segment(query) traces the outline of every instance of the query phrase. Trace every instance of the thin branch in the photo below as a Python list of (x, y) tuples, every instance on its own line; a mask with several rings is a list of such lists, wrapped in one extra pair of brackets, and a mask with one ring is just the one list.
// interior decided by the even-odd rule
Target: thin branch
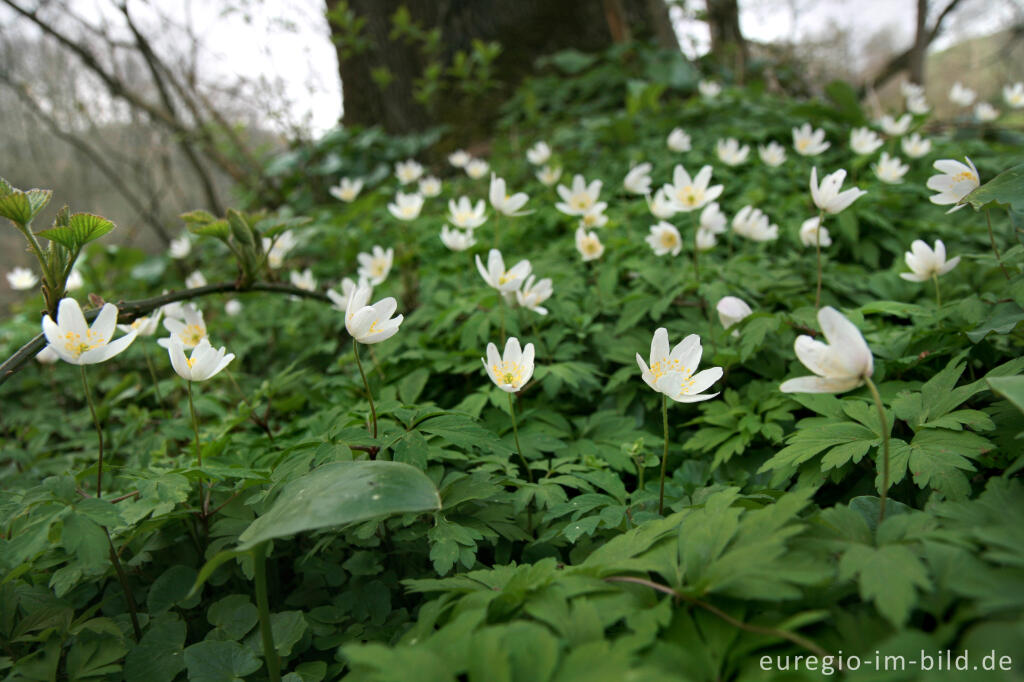
[[(120, 301), (115, 304), (118, 309), (118, 323), (127, 324), (167, 304), (220, 293), (258, 291), (310, 298), (329, 304), (330, 300), (326, 295), (281, 283), (267, 282), (256, 282), (247, 287), (243, 287), (234, 282), (226, 282), (172, 292), (160, 296), (132, 301)], [(18, 350), (0, 366), (0, 386), (47, 345), (44, 334), (39, 334)], [(98, 315), (99, 310), (92, 310), (85, 313), (86, 320), (91, 322)]]

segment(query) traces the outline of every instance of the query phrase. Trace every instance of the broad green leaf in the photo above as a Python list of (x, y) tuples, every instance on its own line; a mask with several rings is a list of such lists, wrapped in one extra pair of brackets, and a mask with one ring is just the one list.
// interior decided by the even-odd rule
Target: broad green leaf
[(190, 590), (196, 579), (197, 575), (196, 569), (190, 566), (180, 564), (172, 566), (166, 570), (153, 582), (147, 595), (147, 609), (152, 617), (168, 610), (173, 606), (178, 605), (184, 608), (190, 608), (198, 603), (198, 594), (189, 598)]
[(1024, 375), (1001, 377), (994, 377), (986, 379), (988, 384), (994, 392), (1006, 399), (1024, 413)]
[(252, 523), (239, 537), (239, 550), (247, 550), (266, 540), (290, 537), (300, 532), (360, 522), (399, 513), (436, 511), (441, 507), (440, 497), (433, 483), (417, 468), (402, 463), (381, 461), (353, 461), (327, 464), (288, 483), (268, 511)]
[(121, 670), (120, 660), (129, 652), (125, 645), (122, 634), (114, 622), (108, 619), (95, 619), (95, 622), (104, 620), (107, 626), (101, 630), (87, 629), (75, 637), (75, 641), (67, 655), (65, 666), (68, 680), (72, 682), (80, 680), (95, 680), (108, 679)]
[(230, 235), (231, 231), (227, 220), (217, 220), (207, 223), (192, 223), (188, 224), (189, 231), (197, 235), (214, 237), (223, 241), (227, 241)]
[(168, 613), (152, 622), (144, 634), (141, 641), (131, 649), (125, 660), (124, 675), (125, 680), (144, 680), (148, 682), (172, 682), (185, 667), (183, 648), (186, 636), (186, 627), (176, 614)]
[(23, 226), (28, 225), (35, 217), (49, 202), (53, 192), (49, 190), (33, 189), (23, 191), (11, 188), (11, 192), (4, 194), (0, 193), (0, 216), (4, 217)]
[(218, 641), (206, 640), (190, 646), (184, 651), (184, 661), (188, 669), (189, 680), (193, 682), (240, 682), (263, 665), (252, 649), (232, 641)]
[(225, 633), (230, 639), (239, 640), (255, 626), (258, 620), (258, 611), (248, 595), (238, 594), (232, 594), (213, 603), (207, 611), (207, 620), (213, 625)]
[(271, 628), (276, 651), (283, 658), (290, 655), (295, 644), (301, 639), (307, 628), (307, 623), (301, 611), (286, 611), (278, 613), (271, 614)]
[(906, 623), (912, 609), (917, 602), (917, 590), (931, 589), (931, 582), (924, 564), (904, 545), (889, 545), (877, 548), (857, 544), (850, 547), (844, 554), (839, 565), (839, 580), (847, 580), (857, 577), (861, 598), (874, 601), (877, 610), (895, 627), (901, 627)]
[(971, 204), (977, 211), (991, 204), (1010, 206), (1014, 211), (1024, 212), (1024, 164), (1020, 164), (1001, 173), (968, 194), (963, 201)]

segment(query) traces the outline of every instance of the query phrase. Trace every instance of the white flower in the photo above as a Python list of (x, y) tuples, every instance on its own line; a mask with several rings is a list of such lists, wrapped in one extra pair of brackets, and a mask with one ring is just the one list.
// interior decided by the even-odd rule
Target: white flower
[(712, 99), (716, 97), (721, 93), (722, 87), (718, 82), (707, 80), (700, 80), (698, 84), (698, 90), (703, 97), (707, 99)]
[(136, 332), (130, 332), (115, 341), (111, 341), (115, 329), (118, 312), (117, 307), (109, 303), (105, 303), (91, 326), (88, 326), (79, 304), (73, 298), (64, 298), (59, 302), (56, 323), (47, 313), (42, 320), (42, 330), (50, 347), (62, 359), (71, 364), (79, 365), (94, 364), (105, 361), (126, 349), (136, 339)]
[(911, 158), (919, 158), (928, 154), (931, 148), (931, 141), (921, 137), (917, 132), (901, 140), (901, 148), (906, 155)]
[(595, 260), (599, 258), (603, 255), (605, 248), (599, 239), (596, 233), (592, 232), (587, 233), (583, 227), (578, 227), (575, 234), (575, 245), (584, 262)]
[(459, 149), (450, 154), (448, 157), (448, 161), (453, 167), (460, 168), (464, 168), (473, 159), (465, 150)]
[(900, 277), (905, 280), (915, 282), (924, 282), (930, 279), (947, 273), (957, 266), (960, 260), (959, 256), (946, 260), (946, 250), (944, 244), (941, 240), (936, 240), (932, 250), (923, 240), (915, 240), (911, 246), (911, 251), (905, 253), (905, 262), (912, 272), (908, 273), (900, 273)]
[(351, 292), (346, 307), (345, 319), (347, 332), (357, 341), (364, 344), (375, 344), (388, 339), (397, 333), (404, 316), (392, 317), (397, 308), (397, 300), (392, 297), (384, 298), (371, 306), (367, 305), (373, 291), (368, 287), (358, 287)]
[(546, 301), (553, 293), (553, 287), (551, 278), (545, 278), (535, 282), (535, 276), (531, 274), (526, 280), (520, 289), (516, 290), (515, 295), (520, 306), (531, 310), (541, 315), (548, 315), (548, 310), (540, 304)]
[(503, 353), (500, 357), (495, 343), (489, 343), (486, 351), (487, 357), (482, 359), (486, 372), (491, 379), (500, 389), (509, 393), (514, 393), (520, 390), (532, 376), (534, 369), (535, 350), (532, 343), (527, 343), (525, 349), (521, 349), (519, 341), (516, 337), (508, 337)]
[(906, 107), (909, 112), (916, 115), (922, 115), (927, 114), (930, 110), (930, 106), (926, 99), (922, 96), (914, 96), (916, 97), (911, 97), (906, 100)]
[(726, 232), (728, 220), (724, 213), (721, 210), (717, 202), (706, 205), (701, 213), (699, 223), (699, 229), (704, 230), (713, 234), (721, 234)]
[(556, 209), (564, 214), (581, 216), (595, 209), (602, 212), (608, 204), (597, 201), (603, 184), (599, 179), (588, 183), (582, 175), (577, 174), (574, 177), (571, 189), (561, 184), (556, 189), (563, 201), (556, 204)]
[(924, 92), (923, 86), (909, 81), (903, 81), (900, 85), (901, 95), (905, 98), (907, 98), (923, 96)]
[(980, 122), (990, 122), (996, 120), (999, 116), (1000, 111), (988, 102), (980, 102), (975, 106), (974, 113), (975, 118)]
[(169, 252), (172, 259), (182, 259), (188, 256), (191, 251), (191, 241), (188, 235), (184, 235), (171, 240), (169, 246)]
[(464, 167), (467, 175), (471, 178), (478, 179), (485, 176), (489, 169), (489, 165), (487, 161), (480, 159), (472, 159)]
[(831, 245), (832, 241), (826, 227), (822, 226), (819, 229), (819, 216), (815, 216), (801, 223), (799, 234), (800, 241), (803, 245), (809, 247), (815, 245), (815, 241), (819, 239), (821, 247), (827, 247)]
[(873, 356), (858, 328), (832, 307), (825, 306), (819, 310), (817, 318), (827, 344), (806, 335), (799, 335), (795, 342), (794, 350), (801, 363), (816, 375), (800, 377), (783, 382), (780, 386), (781, 391), (789, 393), (841, 393), (857, 387), (873, 374)]
[[(747, 303), (735, 296), (726, 296), (717, 301), (716, 308), (721, 323), (724, 328), (728, 329), (741, 321), (751, 314), (752, 310)], [(738, 331), (734, 331), (732, 335), (738, 335)]]
[(952, 87), (949, 92), (949, 99), (954, 103), (966, 107), (974, 103), (977, 93), (973, 90), (964, 86), (958, 81)]
[(702, 227), (699, 227), (696, 232), (695, 245), (698, 251), (704, 252), (709, 250), (717, 244), (716, 233), (713, 232)]
[(731, 166), (735, 166), (744, 163), (748, 157), (750, 149), (749, 145), (740, 146), (738, 142), (734, 137), (716, 141), (716, 152), (719, 159), (724, 163)]
[(453, 251), (463, 251), (471, 247), (477, 243), (470, 228), (464, 232), (457, 229), (452, 229), (446, 223), (442, 228), (440, 236), (441, 240), (447, 248)]
[(243, 307), (241, 302), (236, 299), (230, 299), (224, 303), (224, 307), (225, 313), (230, 316), (234, 316), (239, 314)]
[(872, 165), (872, 169), (879, 180), (889, 184), (897, 184), (902, 182), (903, 177), (909, 169), (909, 165), (902, 163), (899, 157), (890, 157), (887, 152), (883, 152), (877, 163)]
[(346, 312), (349, 299), (353, 292), (358, 288), (363, 288), (368, 290), (367, 299), (372, 295), (373, 287), (366, 279), (360, 278), (357, 284), (353, 279), (345, 277), (341, 283), (341, 294), (333, 289), (328, 289), (326, 294), (331, 301), (333, 308), (342, 312)]
[(580, 217), (579, 227), (586, 229), (603, 227), (608, 221), (608, 217), (602, 212), (604, 208), (595, 207)]
[(716, 199), (723, 192), (723, 185), (709, 186), (713, 171), (710, 165), (704, 165), (693, 179), (681, 164), (675, 166), (673, 174), (673, 183), (664, 186), (664, 190), (678, 212), (688, 212), (699, 209)]
[(886, 134), (894, 137), (901, 136), (907, 132), (912, 122), (912, 118), (910, 114), (904, 114), (899, 119), (895, 119), (890, 115), (883, 115), (879, 121), (879, 125)]
[(771, 224), (769, 218), (759, 209), (747, 205), (740, 209), (734, 217), (732, 223), (733, 231), (746, 238), (757, 242), (773, 241), (778, 238), (778, 225)]
[(77, 268), (73, 268), (69, 274), (65, 284), (66, 291), (73, 291), (83, 287), (85, 283), (82, 274)]
[(201, 271), (196, 270), (186, 277), (185, 282), (186, 287), (190, 288), (199, 288), (207, 285), (207, 280)]
[(846, 171), (841, 169), (823, 177), (819, 186), (817, 179), (816, 167), (813, 166), (810, 178), (810, 190), (815, 206), (829, 214), (838, 214), (867, 192), (855, 187), (841, 192), (841, 188), (846, 176)]
[(172, 337), (168, 349), (171, 365), (177, 374), (188, 381), (205, 381), (220, 372), (235, 358), (234, 354), (226, 354), (226, 348), (214, 349), (206, 338), (202, 339), (193, 349), (190, 357), (186, 358), (183, 345), (176, 337)]
[(274, 269), (279, 268), (287, 255), (297, 244), (297, 240), (291, 231), (285, 231), (277, 236), (276, 241), (266, 237), (262, 239), (262, 245), (264, 250), (267, 254), (267, 261), (269, 266)]
[(536, 166), (542, 166), (548, 161), (551, 155), (551, 150), (546, 142), (540, 141), (533, 145), (526, 153), (529, 163)]
[(357, 273), (361, 279), (365, 279), (374, 285), (382, 284), (387, 277), (393, 264), (394, 248), (384, 249), (378, 245), (374, 245), (371, 253), (358, 253), (357, 258), (359, 265)]
[(528, 260), (521, 260), (509, 270), (505, 269), (503, 257), (499, 250), (491, 249), (488, 254), (487, 267), (484, 267), (479, 255), (475, 255), (475, 261), (479, 272), (487, 284), (502, 293), (508, 293), (519, 289), (531, 271), (531, 266)]
[(758, 152), (759, 156), (763, 163), (771, 167), (777, 167), (782, 165), (786, 160), (786, 152), (784, 147), (774, 140), (769, 142), (767, 146), (758, 146)]
[(675, 204), (670, 198), (665, 188), (661, 188), (654, 193), (653, 198), (648, 198), (648, 206), (650, 211), (654, 217), (664, 220), (673, 217), (677, 212)]
[(417, 181), (422, 175), (424, 171), (423, 166), (414, 160), (410, 159), (403, 162), (399, 162), (395, 164), (395, 175), (401, 184), (408, 184)]
[[(179, 301), (164, 304), (160, 309), (165, 318), (184, 321), (184, 316), (183, 303)], [(164, 289), (161, 295), (166, 295), (169, 290)]]
[(1003, 87), (1002, 92), (1004, 100), (1009, 107), (1016, 109), (1024, 107), (1024, 82), (1018, 82), (1012, 85), (1008, 84)]
[(676, 227), (666, 221), (662, 221), (650, 227), (650, 233), (645, 239), (652, 249), (655, 255), (662, 256), (669, 254), (675, 256), (679, 254), (682, 248), (682, 239)]
[(681, 128), (676, 127), (672, 130), (666, 140), (667, 147), (674, 152), (685, 152), (691, 150), (691, 137)]
[(15, 290), (26, 290), (35, 286), (38, 282), (38, 278), (30, 268), (16, 267), (6, 273), (6, 277), (11, 288)]
[(313, 275), (310, 268), (306, 268), (301, 273), (297, 271), (291, 271), (289, 277), (291, 284), (296, 288), (308, 291), (316, 291), (317, 287), (317, 281)]
[(949, 159), (942, 159), (934, 162), (933, 167), (942, 174), (929, 177), (926, 187), (939, 193), (930, 197), (931, 202), (939, 205), (956, 204), (948, 213), (958, 210), (967, 204), (960, 203), (966, 196), (980, 185), (980, 179), (976, 168), (969, 158), (965, 157), (968, 165)]
[(420, 179), (418, 187), (419, 187), (419, 193), (425, 197), (434, 197), (439, 195), (442, 190), (442, 184), (440, 179), (431, 175)]
[(519, 211), (528, 202), (528, 195), (522, 192), (514, 194), (508, 193), (505, 180), (492, 173), (489, 194), (490, 203), (495, 210), (507, 216), (517, 216), (524, 215), (528, 211)]
[(35, 359), (42, 364), (48, 365), (56, 362), (61, 359), (60, 355), (55, 351), (51, 345), (47, 345), (40, 352), (36, 354)]
[(851, 130), (850, 141), (850, 146), (853, 151), (860, 155), (868, 155), (873, 153), (885, 143), (882, 139), (875, 131), (865, 127), (861, 127)]
[(721, 378), (724, 372), (721, 367), (713, 367), (694, 374), (702, 356), (702, 348), (699, 336), (694, 333), (686, 337), (670, 351), (667, 329), (658, 327), (653, 336), (648, 366), (638, 352), (635, 357), (644, 381), (653, 389), (677, 402), (688, 403), (703, 401), (715, 397), (719, 393), (707, 394), (701, 393)]
[(449, 213), (449, 221), (458, 227), (470, 230), (477, 228), (486, 221), (486, 203), (482, 200), (478, 200), (474, 207), (469, 197), (461, 196), (457, 201), (453, 199), (448, 202)]
[(116, 326), (123, 332), (128, 333), (134, 331), (139, 336), (153, 336), (158, 330), (163, 310), (158, 310), (155, 315), (139, 317), (130, 324), (120, 324)]
[(545, 165), (539, 170), (535, 174), (538, 180), (545, 186), (552, 186), (561, 178), (562, 168), (558, 166), (553, 167)]
[(329, 193), (336, 198), (345, 202), (351, 202), (355, 200), (363, 188), (364, 181), (358, 178), (354, 180), (347, 178), (341, 178), (338, 185), (329, 188)]
[(159, 339), (157, 343), (163, 347), (168, 348), (172, 338), (177, 338), (185, 348), (191, 348), (195, 346), (208, 335), (202, 312), (190, 303), (181, 304), (180, 310), (183, 319), (178, 319), (170, 316), (170, 313), (165, 313), (163, 324), (166, 330), (171, 334), (170, 338)]
[(394, 202), (387, 205), (387, 209), (395, 218), (405, 221), (410, 221), (418, 218), (422, 209), (424, 203), (424, 199), (423, 195), (416, 193), (406, 194), (400, 191), (395, 194)]
[(652, 167), (652, 163), (642, 163), (630, 169), (623, 181), (624, 188), (630, 193), (640, 195), (645, 195), (649, 193), (651, 188), (651, 179), (650, 174)]
[(825, 131), (821, 128), (812, 130), (810, 123), (805, 123), (799, 128), (793, 128), (792, 131), (794, 148), (800, 155), (807, 156), (812, 156), (820, 154), (830, 147), (830, 143), (825, 140)]

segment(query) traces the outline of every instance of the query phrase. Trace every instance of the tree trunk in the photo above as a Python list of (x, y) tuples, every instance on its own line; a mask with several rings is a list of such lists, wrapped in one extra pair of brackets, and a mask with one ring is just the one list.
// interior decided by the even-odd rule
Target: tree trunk
[(917, 11), (915, 37), (915, 41), (910, 51), (908, 69), (910, 81), (923, 86), (925, 75), (925, 60), (928, 43), (927, 17), (929, 0), (917, 0)]
[[(504, 95), (524, 77), (533, 72), (536, 58), (570, 48), (591, 53), (609, 47), (614, 39), (645, 38), (671, 30), (663, 0), (513, 0), (348, 0), (347, 6), (361, 24), (356, 41), (332, 20), (331, 24), (343, 87), (344, 111), (343, 120), (346, 125), (381, 125), (387, 132), (398, 134), (413, 132), (442, 122), (454, 126), (465, 125), (468, 116), (473, 125), (487, 127)], [(491, 93), (483, 102), (471, 99), (458, 88), (441, 89), (434, 112), (413, 97), (416, 83), (430, 63), (417, 45), (391, 38), (394, 12), (404, 5), (415, 22), (425, 30), (440, 29), (441, 40), (437, 62), (447, 69), (458, 50), (471, 53), (474, 40), (498, 42), (503, 50), (492, 66), (494, 78), (506, 90)], [(326, 0), (329, 18), (337, 12), (342, 0)], [(389, 75), (387, 84), (382, 84), (383, 68)]]
[(738, 0), (707, 0), (707, 18), (711, 34), (711, 54), (719, 63), (732, 69), (736, 82), (743, 83), (748, 51), (746, 41), (740, 29)]

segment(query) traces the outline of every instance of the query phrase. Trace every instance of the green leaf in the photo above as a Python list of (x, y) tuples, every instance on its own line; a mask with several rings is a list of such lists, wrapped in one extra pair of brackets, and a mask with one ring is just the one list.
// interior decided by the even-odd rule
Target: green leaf
[(1018, 375), (1019, 376), (1001, 377), (994, 377), (986, 379), (988, 384), (994, 392), (1006, 399), (1024, 413), (1024, 376)]
[(246, 676), (258, 670), (262, 664), (252, 649), (233, 641), (217, 641), (207, 640), (188, 647), (184, 652), (184, 659), (191, 682), (242, 682)]
[(148, 682), (172, 682), (185, 667), (183, 648), (186, 636), (186, 627), (176, 614), (170, 613), (153, 621), (139, 643), (131, 649), (125, 660), (124, 680), (144, 680)]
[(113, 230), (115, 226), (113, 222), (96, 215), (84, 213), (79, 213), (71, 216), (66, 226), (55, 227), (39, 232), (38, 235), (55, 242), (73, 251), (81, 249), (84, 245), (101, 237)]
[(12, 188), (5, 182), (6, 187), (12, 190), (5, 194), (0, 193), (0, 216), (5, 217), (14, 222), (23, 226), (28, 225), (35, 217), (49, 202), (53, 192), (49, 190), (32, 189), (23, 191)]
[(977, 211), (993, 203), (1002, 206), (1009, 206), (1015, 211), (1024, 212), (1024, 164), (1020, 164), (1003, 172), (974, 190), (965, 197), (963, 201), (971, 204)]
[(112, 620), (104, 618), (98, 618), (84, 624), (84, 630), (76, 636), (75, 641), (68, 653), (65, 666), (68, 681), (108, 679), (122, 669), (119, 662), (129, 650), (124, 646), (123, 635)]
[(212, 604), (207, 613), (207, 620), (226, 634), (230, 640), (239, 640), (244, 636), (256, 625), (258, 618), (258, 611), (249, 596), (241, 594), (232, 594)]
[(217, 220), (207, 223), (192, 223), (188, 224), (189, 231), (197, 235), (214, 237), (223, 241), (227, 242), (231, 233), (231, 231), (227, 220)]
[(917, 599), (917, 589), (926, 590), (932, 588), (925, 565), (907, 547), (900, 545), (889, 545), (878, 548), (861, 545), (853, 545), (844, 554), (839, 565), (839, 580), (848, 580), (857, 576), (861, 598), (873, 600), (878, 611), (896, 627), (902, 627), (906, 622)]
[(270, 509), (250, 525), (239, 537), (239, 550), (247, 550), (267, 540), (292, 536), (300, 532), (360, 522), (399, 513), (436, 511), (441, 507), (440, 497), (433, 483), (419, 470), (407, 464), (383, 461), (332, 462), (297, 478), (286, 485)]
[(189, 599), (190, 589), (196, 580), (197, 572), (193, 567), (184, 565), (174, 565), (162, 573), (153, 583), (147, 596), (147, 608), (151, 616), (162, 613), (177, 605), (187, 608), (194, 606), (198, 603), (198, 594)]
[(287, 611), (271, 614), (271, 628), (276, 651), (282, 658), (290, 655), (295, 644), (301, 639), (307, 628), (307, 623), (301, 611)]

